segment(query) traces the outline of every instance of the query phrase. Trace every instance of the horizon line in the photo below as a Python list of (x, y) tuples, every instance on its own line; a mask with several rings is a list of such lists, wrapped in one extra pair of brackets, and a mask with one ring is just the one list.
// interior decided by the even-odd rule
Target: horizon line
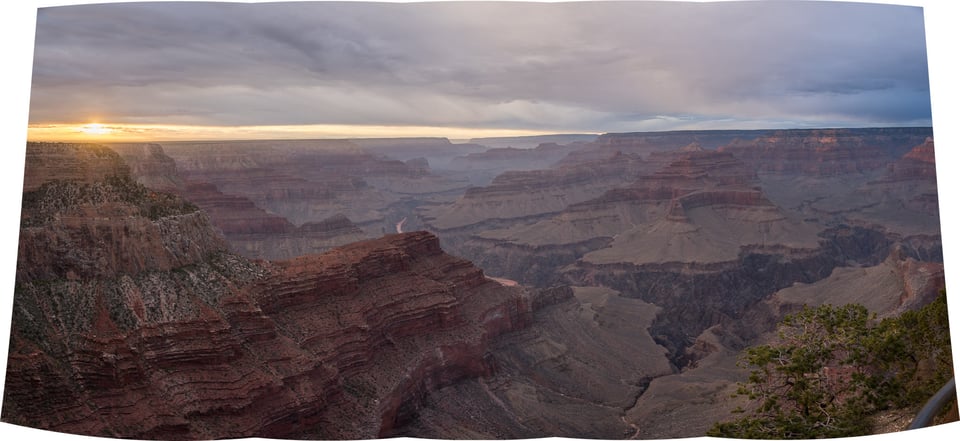
[[(172, 127), (185, 128), (228, 129), (232, 126), (197, 126), (106, 124), (92, 123), (88, 124), (29, 124), (26, 142), (80, 143), (103, 144), (146, 143), (201, 143), (253, 141), (328, 141), (375, 140), (396, 139), (401, 140), (430, 139), (467, 142), (478, 139), (558, 137), (559, 136), (604, 136), (679, 133), (754, 132), (789, 131), (856, 130), (913, 129), (933, 129), (933, 125), (880, 125), (801, 127), (733, 128), (697, 129), (688, 128), (653, 130), (595, 132), (585, 131), (581, 132), (564, 130), (555, 132), (515, 129), (465, 129), (471, 131), (508, 132), (483, 136), (460, 136), (432, 134), (404, 134), (377, 136), (369, 134), (354, 136), (302, 136), (200, 137), (195, 138), (162, 136), (152, 137), (135, 136), (131, 139), (116, 139), (116, 135), (110, 134), (115, 130), (123, 131), (130, 127), (137, 133), (151, 129), (143, 127), (156, 127), (158, 131), (168, 130)], [(50, 136), (31, 134), (31, 130), (42, 130), (51, 128), (62, 130), (72, 130), (70, 135)], [(82, 127), (101, 126), (107, 132), (92, 134), (83, 132)], [(236, 129), (249, 129), (257, 127), (275, 127), (273, 126), (235, 126)], [(450, 132), (457, 132), (461, 128), (452, 128)], [(302, 126), (281, 126), (285, 127), (304, 127)]]

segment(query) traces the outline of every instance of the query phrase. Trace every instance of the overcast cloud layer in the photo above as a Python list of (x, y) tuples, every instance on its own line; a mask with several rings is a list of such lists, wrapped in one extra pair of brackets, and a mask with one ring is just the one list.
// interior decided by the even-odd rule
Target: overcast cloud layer
[(932, 124), (922, 8), (913, 7), (823, 2), (676, 3), (460, 3), (436, 4), (292, 3), (268, 4), (178, 3), (108, 4), (44, 8), (38, 14), (30, 124), (83, 123), (93, 119), (117, 123), (219, 125), (350, 124), (409, 125), (595, 132), (702, 128), (806, 127)]

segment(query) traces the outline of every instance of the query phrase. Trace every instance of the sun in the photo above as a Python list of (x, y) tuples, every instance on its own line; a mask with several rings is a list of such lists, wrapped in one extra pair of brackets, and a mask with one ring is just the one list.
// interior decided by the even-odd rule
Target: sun
[(113, 130), (110, 128), (98, 123), (93, 123), (82, 126), (78, 129), (85, 134), (92, 135), (103, 135), (111, 133)]

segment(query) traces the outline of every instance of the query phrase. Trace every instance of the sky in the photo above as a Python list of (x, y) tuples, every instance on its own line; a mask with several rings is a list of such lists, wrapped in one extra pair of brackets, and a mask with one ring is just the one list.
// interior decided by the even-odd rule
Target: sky
[(446, 136), (453, 138), (555, 133), (594, 133), (656, 130), (898, 126), (931, 126), (931, 106), (922, 7), (828, 2), (744, 2), (430, 3), (426, 4), (340, 3), (279, 3), (255, 4), (181, 2), (83, 5), (42, 8), (37, 14), (29, 119), (31, 139), (56, 139), (70, 134), (87, 138), (194, 138)]

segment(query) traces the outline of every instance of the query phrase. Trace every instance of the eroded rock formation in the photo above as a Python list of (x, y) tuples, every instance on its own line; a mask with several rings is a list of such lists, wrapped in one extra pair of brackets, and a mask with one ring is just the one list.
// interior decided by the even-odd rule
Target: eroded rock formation
[[(343, 247), (327, 253), (271, 263), (250, 261), (229, 253), (202, 211), (171, 195), (152, 192), (133, 181), (125, 167), (113, 167), (103, 183), (83, 174), (60, 175), (49, 166), (30, 178), (38, 189), (26, 193), (12, 332), (3, 409), (3, 421), (63, 432), (132, 438), (199, 439), (255, 436), (272, 437), (368, 438), (386, 434), (405, 422), (423, 394), (460, 379), (492, 374), (487, 354), (496, 336), (527, 326), (531, 321), (532, 295), (520, 287), (506, 287), (488, 279), (472, 263), (443, 253), (435, 236), (422, 232), (392, 235)], [(115, 152), (95, 146), (30, 146), (34, 158), (49, 153), (73, 158), (91, 170), (104, 158), (120, 161)], [(64, 242), (63, 248), (48, 245), (53, 237)]]
[[(925, 201), (937, 200), (929, 129), (848, 129), (812, 131), (688, 132), (604, 135), (549, 169), (502, 174), (489, 185), (466, 191), (461, 182), (439, 177), (421, 161), (402, 162), (372, 155), (344, 142), (243, 143), (177, 151), (177, 167), (186, 166), (186, 180), (147, 180), (170, 172), (155, 148), (129, 147), (124, 155), (139, 182), (178, 182), (177, 192), (195, 203), (134, 183), (114, 154), (55, 146), (48, 154), (68, 157), (69, 171), (27, 147), (46, 179), (32, 175), (26, 194), (4, 420), (70, 432), (144, 438), (280, 437), (355, 438), (402, 435), (437, 438), (503, 438), (559, 436), (614, 439), (698, 436), (737, 405), (727, 399), (745, 373), (735, 366), (739, 350), (764, 338), (782, 316), (804, 304), (858, 301), (884, 316), (924, 304), (944, 285), (938, 218)], [(311, 254), (327, 240), (368, 230), (393, 231), (400, 224), (405, 232), (425, 227), (433, 231), (390, 235), (292, 259), (269, 262), (247, 260), (226, 251), (249, 237), (249, 252), (268, 256), (270, 246)], [(450, 144), (444, 140), (414, 140), (410, 152)], [(399, 141), (362, 141), (385, 149)], [(353, 213), (331, 208), (356, 201)], [(274, 209), (298, 206), (290, 218)]]
[[(370, 233), (365, 232), (342, 214), (334, 214), (329, 217), (307, 222), (298, 227), (284, 217), (261, 208), (251, 199), (243, 195), (224, 193), (214, 183), (202, 180), (203, 176), (184, 179), (172, 158), (167, 155), (159, 144), (110, 144), (110, 148), (118, 152), (130, 168), (132, 177), (152, 190), (175, 193), (194, 204), (208, 215), (214, 227), (222, 233), (232, 251), (249, 258), (268, 259), (280, 259), (325, 251), (337, 246), (373, 237)], [(251, 165), (245, 158), (228, 155), (224, 169), (240, 169), (235, 173), (221, 169), (223, 179), (232, 180), (244, 176), (248, 171), (244, 164)], [(197, 162), (203, 166), (204, 152), (199, 152)], [(281, 185), (290, 185), (290, 179), (281, 179)], [(185, 173), (189, 176), (195, 173)]]

